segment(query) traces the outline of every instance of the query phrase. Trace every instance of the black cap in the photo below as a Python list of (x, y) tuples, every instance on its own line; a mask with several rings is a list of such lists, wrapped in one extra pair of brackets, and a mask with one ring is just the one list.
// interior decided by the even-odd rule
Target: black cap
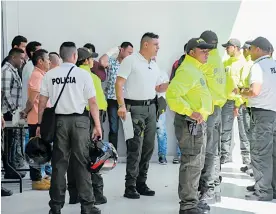
[(90, 58), (90, 57), (95, 58), (99, 55), (96, 53), (91, 52), (88, 48), (82, 47), (83, 48), (78, 48), (78, 61), (80, 61)]
[(189, 53), (189, 51), (195, 48), (206, 49), (213, 49), (214, 47), (214, 45), (206, 43), (202, 38), (193, 38), (188, 41), (186, 49), (187, 53)]
[(251, 45), (249, 43), (253, 41), (251, 40), (247, 40), (249, 41), (246, 41), (242, 47), (242, 49), (249, 49)]
[(215, 32), (214, 32), (210, 30), (206, 30), (208, 31), (204, 31), (200, 36), (200, 38), (202, 38), (206, 43), (213, 44), (217, 44), (218, 42), (218, 38)]
[(227, 47), (232, 46), (239, 47), (240, 49), (241, 45), (241, 42), (237, 39), (233, 38), (231, 39), (226, 43), (221, 45), (226, 48)]
[(249, 43), (251, 45), (258, 47), (263, 50), (266, 51), (270, 52), (271, 50), (272, 52), (272, 47), (273, 49), (272, 45), (266, 38), (262, 37), (257, 37), (257, 38)]

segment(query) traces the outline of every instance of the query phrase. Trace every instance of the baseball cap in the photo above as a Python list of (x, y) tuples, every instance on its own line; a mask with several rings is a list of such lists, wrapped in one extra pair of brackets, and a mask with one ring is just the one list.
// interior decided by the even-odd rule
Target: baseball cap
[(207, 30), (203, 32), (200, 36), (200, 38), (202, 38), (206, 43), (213, 44), (217, 44), (218, 42), (218, 38), (215, 32), (214, 32), (210, 30)]
[(82, 47), (83, 48), (78, 48), (78, 61), (80, 61), (90, 58), (90, 57), (95, 58), (99, 55), (98, 54), (90, 51), (88, 48)]
[(210, 49), (214, 48), (214, 45), (206, 43), (202, 38), (193, 38), (188, 41), (186, 49), (187, 53), (189, 53), (189, 51), (195, 48), (206, 49)]
[(98, 55), (98, 53), (96, 53), (95, 46), (94, 45), (90, 43), (86, 43), (84, 46), (84, 47), (92, 50), (92, 52), (97, 54), (97, 55), (95, 58), (99, 56)]
[(242, 47), (242, 49), (249, 49), (251, 45), (249, 43), (253, 41), (251, 40), (247, 40), (249, 41), (246, 41)]
[(231, 46), (235, 46), (240, 48), (241, 46), (241, 42), (237, 39), (233, 38), (231, 39), (226, 43), (221, 45), (226, 48), (227, 47)]
[(251, 45), (258, 47), (263, 50), (265, 51), (269, 51), (268, 52), (272, 50), (272, 44), (268, 41), (269, 40), (263, 37), (257, 37), (256, 39), (248, 43)]

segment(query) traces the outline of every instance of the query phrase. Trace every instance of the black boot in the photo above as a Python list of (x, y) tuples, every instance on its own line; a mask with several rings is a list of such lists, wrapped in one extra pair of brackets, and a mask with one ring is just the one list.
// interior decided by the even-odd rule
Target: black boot
[(94, 208), (93, 206), (90, 210), (89, 208), (90, 211), (81, 211), (81, 214), (101, 214), (101, 210), (98, 208), (94, 206)]
[(193, 209), (185, 210), (179, 210), (179, 214), (205, 214), (201, 209), (197, 208), (191, 208)]
[(7, 189), (3, 187), (1, 187), (1, 197), (10, 196), (14, 193), (12, 191)]
[(99, 205), (107, 203), (107, 199), (103, 194), (103, 186), (95, 186), (94, 184), (93, 189), (93, 190), (95, 198), (95, 205)]
[(132, 199), (138, 199), (140, 198), (140, 194), (139, 194), (134, 186), (129, 186), (131, 187), (126, 187), (124, 195), (124, 197)]
[(61, 211), (55, 211), (51, 210), (50, 209), (49, 214), (61, 214)]
[(252, 186), (248, 186), (246, 187), (247, 191), (252, 192), (256, 191), (255, 190), (255, 186), (253, 184)]
[(69, 194), (69, 204), (75, 204), (80, 203), (80, 200), (77, 190), (68, 190)]
[(140, 195), (149, 196), (153, 196), (155, 195), (155, 191), (151, 190), (145, 183), (137, 183), (136, 186), (137, 191)]

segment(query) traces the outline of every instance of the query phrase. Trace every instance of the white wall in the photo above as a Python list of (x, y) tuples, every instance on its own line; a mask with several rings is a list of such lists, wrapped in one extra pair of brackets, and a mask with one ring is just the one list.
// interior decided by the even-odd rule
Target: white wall
[[(142, 33), (149, 31), (160, 34), (160, 51), (158, 55), (158, 63), (161, 68), (169, 72), (172, 64), (182, 53), (184, 44), (192, 37), (198, 37), (205, 30), (212, 30), (218, 33), (220, 42), (225, 42), (228, 40), (240, 6), (240, 1), (220, 2), (203, 1), (177, 2), (76, 2), (69, 1), (65, 2), (31, 2), (15, 1), (13, 2), (7, 1), (4, 6), (4, 11), (6, 26), (4, 38), (6, 38), (5, 48), (6, 54), (9, 49), (13, 37), (19, 34), (26, 36), (29, 41), (36, 40), (42, 43), (44, 48), (50, 51), (57, 51), (62, 42), (70, 40), (81, 46), (85, 43), (90, 42), (96, 45), (96, 48), (100, 55), (110, 48), (120, 44), (124, 41), (131, 41), (137, 51)], [(168, 132), (168, 151), (169, 155), (174, 155), (175, 151), (175, 139), (172, 124), (172, 116), (169, 111), (167, 120)], [(122, 133), (120, 133), (119, 144), (120, 149), (119, 154), (124, 156), (125, 150), (125, 144), (123, 140)], [(251, 35), (248, 30), (237, 30), (237, 37), (245, 38)], [(249, 23), (248, 16), (245, 25)], [(106, 128), (106, 137), (108, 132)]]

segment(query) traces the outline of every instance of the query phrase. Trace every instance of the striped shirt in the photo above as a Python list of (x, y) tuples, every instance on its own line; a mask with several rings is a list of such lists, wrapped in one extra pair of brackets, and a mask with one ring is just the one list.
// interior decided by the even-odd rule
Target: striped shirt
[(1, 77), (1, 106), (2, 113), (12, 112), (16, 110), (17, 109), (22, 107), (22, 82), (17, 69), (8, 62), (6, 62), (2, 68)]

